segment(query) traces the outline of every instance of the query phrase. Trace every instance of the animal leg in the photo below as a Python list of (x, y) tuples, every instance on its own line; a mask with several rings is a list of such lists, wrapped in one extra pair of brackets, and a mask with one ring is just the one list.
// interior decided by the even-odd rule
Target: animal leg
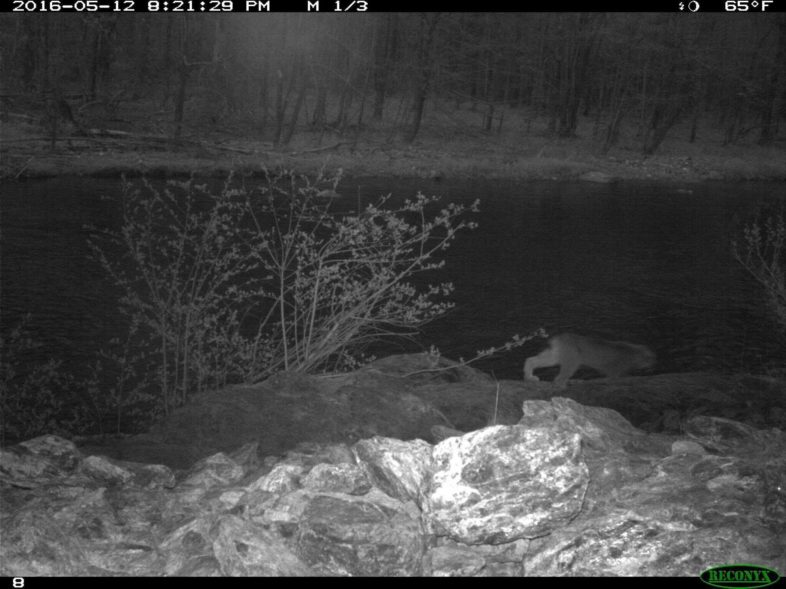
[(554, 386), (558, 389), (563, 389), (567, 387), (567, 382), (573, 374), (577, 371), (580, 366), (580, 363), (573, 359), (567, 359), (563, 358), (560, 367), (559, 373), (554, 381)]
[(533, 370), (543, 367), (555, 366), (558, 362), (553, 348), (550, 347), (537, 355), (526, 359), (524, 366), (524, 380), (535, 381), (541, 380), (533, 374)]

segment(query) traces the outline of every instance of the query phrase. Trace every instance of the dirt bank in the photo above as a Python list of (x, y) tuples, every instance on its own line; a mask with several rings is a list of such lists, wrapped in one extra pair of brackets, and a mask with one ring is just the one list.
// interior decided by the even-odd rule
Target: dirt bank
[(511, 178), (525, 180), (579, 180), (606, 182), (622, 179), (688, 182), (715, 181), (786, 180), (786, 150), (779, 146), (738, 145), (722, 147), (716, 142), (690, 143), (676, 140), (663, 146), (662, 153), (646, 157), (631, 147), (621, 147), (599, 156), (595, 143), (587, 138), (557, 139), (534, 135), (520, 139), (484, 136), (447, 138), (436, 132), (422, 134), (423, 138), (410, 145), (375, 134), (356, 140), (339, 137), (312, 137), (306, 134), (289, 148), (276, 150), (268, 143), (241, 138), (226, 139), (215, 136), (173, 144), (163, 137), (130, 134), (121, 136), (65, 136), (58, 139), (53, 148), (50, 139), (34, 127), (5, 122), (0, 125), (0, 175), (4, 180), (65, 175), (111, 176), (128, 175), (181, 175), (197, 171), (201, 174), (221, 176), (230, 170), (257, 173), (280, 166), (312, 174), (323, 168), (342, 168), (345, 174), (353, 176), (387, 176), (444, 179)]

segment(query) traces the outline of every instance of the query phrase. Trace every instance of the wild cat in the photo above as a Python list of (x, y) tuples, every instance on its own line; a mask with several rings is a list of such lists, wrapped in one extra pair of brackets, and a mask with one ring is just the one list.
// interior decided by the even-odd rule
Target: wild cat
[(527, 358), (524, 365), (524, 380), (540, 381), (532, 372), (539, 368), (560, 365), (560, 371), (554, 381), (556, 387), (564, 389), (568, 380), (581, 366), (590, 367), (608, 376), (620, 376), (636, 370), (651, 368), (656, 362), (656, 354), (647, 346), (621, 341), (612, 341), (599, 338), (568, 333), (564, 333), (551, 337), (548, 341), (548, 348), (536, 356)]

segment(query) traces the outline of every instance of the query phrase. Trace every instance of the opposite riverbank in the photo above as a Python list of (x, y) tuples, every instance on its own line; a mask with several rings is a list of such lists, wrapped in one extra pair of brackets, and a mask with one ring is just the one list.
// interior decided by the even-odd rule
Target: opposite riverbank
[(622, 141), (603, 156), (590, 130), (574, 138), (558, 139), (543, 133), (516, 133), (488, 134), (469, 129), (458, 130), (442, 125), (425, 126), (418, 140), (409, 145), (383, 130), (368, 129), (353, 137), (329, 133), (301, 132), (286, 148), (275, 148), (272, 144), (251, 138), (248, 129), (216, 128), (177, 142), (146, 130), (116, 131), (89, 129), (87, 136), (61, 131), (53, 147), (51, 137), (34, 121), (11, 117), (0, 123), (0, 175), (4, 180), (74, 175), (109, 177), (124, 175), (175, 176), (197, 172), (201, 175), (221, 176), (232, 170), (255, 175), (278, 166), (313, 175), (322, 168), (341, 169), (348, 176), (372, 176), (417, 177), (438, 180), (509, 178), (525, 180), (580, 180), (607, 182), (619, 179), (681, 182), (722, 181), (786, 181), (786, 144), (782, 141), (764, 147), (751, 142), (722, 146), (722, 138), (709, 131), (693, 144), (680, 138), (687, 135), (677, 128), (654, 156), (644, 156), (638, 148), (635, 136)]

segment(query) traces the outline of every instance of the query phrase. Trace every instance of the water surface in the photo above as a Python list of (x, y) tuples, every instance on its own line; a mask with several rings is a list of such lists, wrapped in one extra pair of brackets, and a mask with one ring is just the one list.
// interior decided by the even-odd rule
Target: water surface
[[(503, 343), (515, 333), (523, 335), (541, 326), (553, 333), (569, 330), (649, 344), (659, 353), (659, 371), (716, 370), (758, 370), (781, 358), (759, 288), (732, 257), (730, 243), (740, 225), (763, 199), (784, 199), (782, 183), (680, 185), (638, 182), (603, 184), (572, 182), (442, 182), (373, 178), (344, 181), (336, 207), (351, 209), (392, 191), (394, 198), (412, 197), (417, 191), (442, 195), (445, 203), (481, 200), (481, 212), (474, 217), (480, 227), (461, 235), (447, 252), (443, 280), (454, 282), (456, 307), (447, 316), (424, 327), (421, 342), (423, 349), (434, 343), (448, 357), (471, 357), (474, 351)], [(72, 178), (3, 183), (0, 199), (1, 260), (0, 327), (4, 333), (30, 312), (30, 330), (44, 345), (37, 354), (62, 358), (78, 374), (101, 343), (118, 334), (120, 323), (115, 305), (119, 294), (89, 255), (87, 225), (117, 228), (121, 218), (113, 203), (100, 197), (118, 192), (120, 181)], [(478, 365), (501, 378), (520, 378), (523, 357), (535, 352), (542, 343)], [(390, 351), (414, 348), (391, 346)]]

